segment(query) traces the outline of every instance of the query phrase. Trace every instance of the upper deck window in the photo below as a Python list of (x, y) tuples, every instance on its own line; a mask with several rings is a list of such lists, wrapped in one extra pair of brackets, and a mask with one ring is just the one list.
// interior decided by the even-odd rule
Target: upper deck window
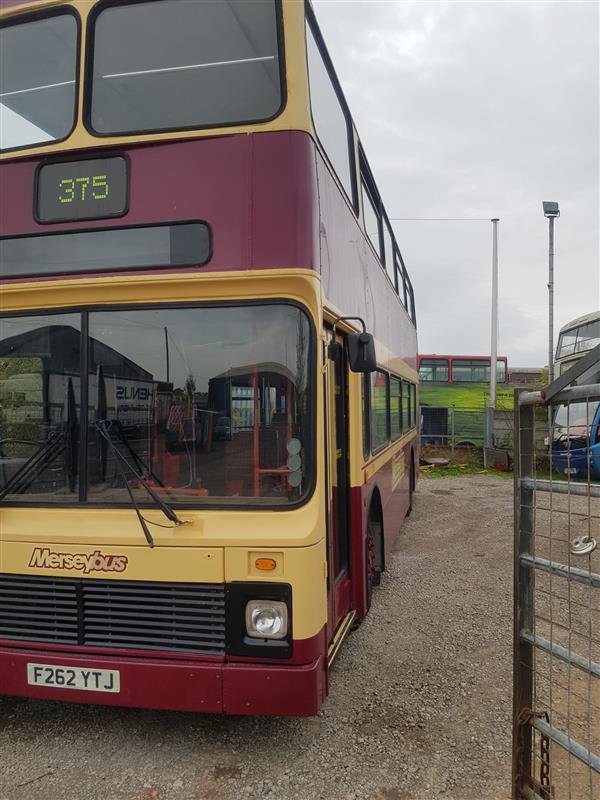
[[(490, 361), (479, 359), (454, 359), (452, 363), (452, 378), (453, 382), (488, 382), (490, 379)], [(497, 382), (506, 382), (506, 362), (497, 360)]]
[(560, 358), (581, 352), (585, 352), (600, 344), (600, 319), (584, 324), (561, 333), (559, 340), (556, 357)]
[(419, 368), (419, 377), (421, 381), (444, 382), (448, 382), (449, 374), (448, 359), (422, 359)]
[(560, 358), (575, 353), (578, 329), (575, 328), (564, 332), (560, 335), (556, 358)]
[(394, 287), (396, 287), (393, 245), (393, 235), (391, 232), (388, 221), (383, 220), (383, 227), (384, 243), (385, 269)]
[(208, 127), (262, 121), (276, 116), (282, 104), (277, 10), (275, 0), (221, 0), (217, 2), (190, 2), (186, 0), (152, 0), (127, 4), (110, 2), (101, 6), (94, 22), (92, 59), (91, 96), (88, 124), (101, 135)]
[(375, 250), (378, 256), (381, 257), (379, 232), (380, 220), (380, 216), (371, 195), (363, 181), (361, 181), (363, 204), (363, 212), (365, 224), (365, 231)]
[(316, 133), (320, 143), (348, 197), (352, 201), (353, 195), (351, 138), (349, 124), (349, 116), (332, 76), (332, 70), (327, 64), (310, 26), (307, 24), (306, 32), (311, 110)]
[(78, 26), (76, 18), (72, 13), (54, 14), (16, 24), (11, 21), (0, 29), (1, 68), (0, 73), (0, 150), (12, 149), (59, 140), (67, 137), (75, 122)]

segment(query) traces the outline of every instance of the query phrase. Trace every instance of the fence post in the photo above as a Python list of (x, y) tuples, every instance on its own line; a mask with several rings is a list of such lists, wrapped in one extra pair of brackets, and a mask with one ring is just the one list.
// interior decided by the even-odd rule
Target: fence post
[(525, 479), (532, 479), (534, 475), (535, 457), (534, 427), (535, 423), (535, 409), (533, 405), (519, 406), (519, 396), (524, 390), (516, 388), (514, 404), (514, 574), (513, 691), (513, 757), (512, 774), (513, 800), (520, 800), (523, 776), (531, 775), (531, 758), (532, 731), (530, 724), (523, 724), (518, 718), (524, 708), (531, 708), (533, 700), (533, 646), (521, 637), (521, 630), (533, 630), (533, 600), (534, 580), (533, 571), (528, 564), (523, 563), (521, 555), (531, 555), (534, 530), (534, 490), (525, 485)]
[(454, 453), (455, 447), (455, 406), (453, 405), (450, 410), (451, 412), (451, 452)]

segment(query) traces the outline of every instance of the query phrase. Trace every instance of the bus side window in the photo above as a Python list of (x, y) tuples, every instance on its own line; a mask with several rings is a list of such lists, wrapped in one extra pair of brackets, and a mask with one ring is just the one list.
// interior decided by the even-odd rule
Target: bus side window
[(391, 434), (392, 441), (396, 440), (400, 437), (402, 430), (401, 407), (402, 409), (401, 394), (401, 381), (395, 377), (391, 377), (390, 382), (390, 412)]
[(369, 409), (370, 405), (369, 400), (369, 394), (370, 376), (366, 372), (362, 377), (361, 384), (362, 418), (363, 450), (363, 456), (366, 461), (370, 454), (370, 413)]
[(349, 121), (349, 113), (342, 98), (341, 92), (333, 68), (326, 60), (313, 32), (309, 17), (306, 30), (310, 97), (312, 115), (317, 137), (333, 169), (351, 202), (353, 202), (353, 153), (351, 149), (352, 137)]
[(363, 209), (365, 232), (374, 248), (379, 259), (382, 260), (380, 235), (381, 227), (381, 218), (377, 208), (376, 201), (372, 198), (371, 193), (361, 176), (361, 182)]
[(410, 428), (410, 386), (406, 381), (402, 381), (402, 430), (405, 434)]
[(387, 373), (377, 371), (371, 374), (371, 426), (372, 450), (374, 453), (379, 451), (388, 443), (390, 438), (389, 431), (389, 383)]
[(394, 243), (393, 236), (390, 227), (389, 222), (384, 217), (383, 224), (384, 252), (385, 268), (389, 278), (394, 287), (395, 291), (398, 292), (395, 274)]

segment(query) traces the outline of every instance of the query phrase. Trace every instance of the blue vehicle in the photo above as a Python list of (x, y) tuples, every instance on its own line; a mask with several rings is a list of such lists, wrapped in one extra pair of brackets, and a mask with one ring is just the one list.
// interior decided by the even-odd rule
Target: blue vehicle
[(579, 479), (600, 481), (600, 401), (587, 402), (583, 401), (559, 406), (556, 411), (553, 427), (552, 452), (553, 468), (563, 476)]

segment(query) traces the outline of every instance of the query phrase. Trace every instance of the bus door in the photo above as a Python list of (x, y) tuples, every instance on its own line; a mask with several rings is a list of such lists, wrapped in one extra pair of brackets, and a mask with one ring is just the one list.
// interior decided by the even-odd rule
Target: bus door
[[(349, 560), (350, 546), (348, 414), (347, 378), (348, 368), (343, 339), (338, 335), (334, 338), (332, 331), (327, 329), (325, 383), (327, 443), (326, 451), (328, 484), (327, 493), (328, 569), (329, 580), (328, 591), (328, 636), (330, 642), (338, 625), (350, 608), (350, 589)], [(329, 346), (334, 340), (341, 346), (336, 349), (335, 358), (330, 358)]]

